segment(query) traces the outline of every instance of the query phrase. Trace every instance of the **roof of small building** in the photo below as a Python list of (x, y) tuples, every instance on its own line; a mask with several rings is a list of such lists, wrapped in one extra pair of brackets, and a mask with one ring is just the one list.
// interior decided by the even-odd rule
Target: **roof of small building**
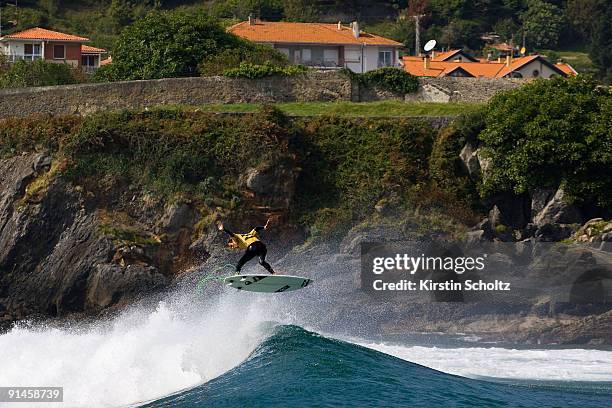
[(101, 48), (94, 47), (86, 45), (81, 45), (81, 52), (85, 54), (100, 54), (108, 52), (105, 49)]
[(27, 29), (26, 30), (3, 36), (2, 39), (11, 39), (34, 40), (51, 40), (62, 41), (85, 42), (90, 40), (87, 38), (74, 35), (46, 29), (38, 27)]
[(578, 74), (578, 73), (570, 64), (566, 63), (556, 63), (555, 66), (562, 71), (568, 75), (572, 75), (573, 76)]
[(539, 55), (532, 55), (534, 56), (518, 57), (513, 59), (508, 67), (505, 62), (489, 61), (469, 62), (443, 61), (439, 61), (435, 59), (429, 61), (428, 68), (425, 68), (425, 64), (422, 57), (407, 56), (403, 57), (403, 62), (405, 71), (416, 76), (427, 76), (431, 77), (446, 76), (458, 68), (463, 70), (474, 77), (498, 78), (503, 77), (537, 59), (541, 59), (544, 63), (549, 65), (554, 69), (566, 75), (577, 75), (576, 71), (570, 66), (563, 66), (564, 64), (558, 64), (554, 65), (549, 63)]
[(471, 61), (475, 62), (478, 60), (477, 59), (468, 54), (461, 49), (453, 49), (455, 50), (451, 50), (443, 52), (442, 52), (433, 56), (432, 60), (440, 61), (444, 61), (453, 57), (457, 55), (457, 54), (461, 54)]
[(279, 22), (257, 21), (251, 22), (246, 21), (234, 25), (228, 28), (229, 32), (253, 42), (272, 43), (330, 44), (339, 45), (381, 45), (397, 47), (404, 47), (402, 43), (380, 36), (360, 31), (359, 38), (354, 37), (352, 28), (341, 24), (319, 23)]

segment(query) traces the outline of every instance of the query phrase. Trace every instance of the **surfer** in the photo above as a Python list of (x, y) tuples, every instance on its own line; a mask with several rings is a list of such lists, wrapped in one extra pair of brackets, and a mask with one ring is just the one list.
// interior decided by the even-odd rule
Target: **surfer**
[(222, 222), (218, 222), (217, 226), (220, 231), (224, 231), (231, 236), (230, 246), (234, 248), (238, 248), (246, 250), (238, 262), (235, 269), (236, 273), (239, 274), (244, 264), (256, 256), (259, 256), (259, 263), (271, 274), (275, 274), (269, 263), (265, 260), (267, 252), (267, 246), (259, 239), (258, 232), (267, 229), (270, 221), (269, 218), (264, 226), (257, 226), (248, 233), (244, 234), (236, 234), (225, 228)]

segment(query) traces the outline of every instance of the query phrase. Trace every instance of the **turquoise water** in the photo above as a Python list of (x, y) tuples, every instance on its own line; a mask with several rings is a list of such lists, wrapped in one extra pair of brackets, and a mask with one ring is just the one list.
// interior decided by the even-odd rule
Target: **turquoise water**
[(368, 407), (562, 407), (612, 407), (612, 384), (589, 382), (587, 387), (580, 383), (562, 382), (508, 384), (477, 380), (450, 375), (393, 357), (389, 355), (350, 343), (324, 337), (296, 326), (278, 326), (270, 336), (259, 345), (243, 363), (207, 383), (148, 404), (147, 407), (269, 407), (273, 406), (292, 407), (332, 407), (345, 406)]

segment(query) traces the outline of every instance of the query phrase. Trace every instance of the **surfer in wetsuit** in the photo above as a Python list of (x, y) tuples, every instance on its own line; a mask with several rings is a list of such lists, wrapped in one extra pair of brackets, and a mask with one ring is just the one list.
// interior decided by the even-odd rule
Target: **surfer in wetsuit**
[(249, 233), (243, 234), (236, 234), (225, 228), (222, 222), (217, 223), (218, 230), (226, 232), (229, 236), (230, 235), (233, 246), (242, 249), (246, 249), (246, 251), (238, 262), (235, 269), (236, 273), (239, 274), (244, 264), (256, 256), (259, 256), (259, 263), (271, 274), (275, 274), (269, 263), (267, 263), (265, 259), (267, 252), (266, 245), (259, 239), (258, 232), (267, 229), (270, 221), (269, 218), (264, 226), (258, 226), (252, 229)]

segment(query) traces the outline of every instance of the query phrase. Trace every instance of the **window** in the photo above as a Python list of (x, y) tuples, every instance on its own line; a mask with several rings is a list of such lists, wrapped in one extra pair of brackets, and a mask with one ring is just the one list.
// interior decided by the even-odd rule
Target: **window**
[(31, 61), (42, 58), (41, 51), (41, 45), (39, 44), (24, 44), (24, 59), (30, 61)]
[(393, 65), (393, 60), (392, 51), (379, 51), (379, 57), (378, 66), (381, 67), (388, 67)]
[(535, 78), (539, 77), (540, 73), (538, 70), (533, 70), (532, 75)]
[(87, 67), (96, 67), (96, 56), (92, 55), (82, 55), (82, 66)]
[(53, 58), (56, 59), (65, 59), (65, 46), (63, 45), (54, 45), (53, 48)]

